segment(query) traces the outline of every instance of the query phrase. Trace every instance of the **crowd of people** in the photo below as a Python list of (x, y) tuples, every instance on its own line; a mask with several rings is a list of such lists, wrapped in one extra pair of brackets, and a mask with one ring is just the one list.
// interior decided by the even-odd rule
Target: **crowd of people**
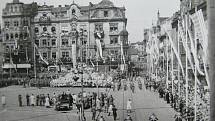
[(50, 94), (36, 94), (38, 95), (32, 94), (31, 95), (29, 94), (23, 95), (19, 94), (18, 97), (18, 104), (20, 107), (24, 106), (23, 104), (24, 98), (25, 96), (26, 106), (44, 106), (48, 108), (49, 108), (55, 104), (57, 100), (57, 98), (55, 94), (55, 92), (52, 96), (51, 98)]
[[(188, 106), (186, 106), (186, 101), (185, 92), (180, 93), (183, 95), (178, 95), (180, 94), (176, 92), (172, 92), (172, 87), (166, 88), (165, 84), (161, 81), (157, 82), (155, 81), (151, 81), (148, 77), (145, 82), (145, 88), (152, 91), (158, 92), (160, 98), (164, 99), (167, 103), (168, 104), (170, 104), (172, 108), (173, 108), (178, 112), (176, 117), (176, 121), (178, 121), (182, 120), (182, 118), (187, 120), (190, 121), (194, 121), (194, 115), (195, 117), (194, 110), (194, 89), (190, 88), (189, 89), (189, 93), (188, 97), (189, 101), (188, 102)], [(197, 116), (196, 121), (208, 121), (209, 115), (209, 98), (208, 100), (209, 95), (207, 96), (206, 92), (200, 93), (196, 96), (198, 97), (197, 104)], [(183, 89), (182, 91), (184, 91)]]
[(108, 74), (94, 72), (94, 71), (90, 69), (86, 69), (82, 72), (78, 72), (78, 70), (71, 70), (64, 76), (62, 76), (58, 78), (54, 79), (51, 81), (50, 82), (50, 86), (53, 87), (63, 87), (72, 86), (76, 87), (81, 86), (81, 83), (83, 79), (84, 81), (84, 86), (87, 87), (95, 87), (99, 85), (99, 87), (106, 87), (110, 86), (111, 81), (112, 83), (112, 78), (111, 74), (107, 73)]
[[(23, 95), (19, 94), (18, 97), (18, 104), (16, 104), (20, 107), (27, 106), (33, 106), (31, 107), (38, 106), (42, 106), (48, 108), (52, 108), (56, 109), (56, 107), (58, 104), (60, 100), (68, 100), (70, 107), (71, 105), (71, 110), (75, 109), (77, 110), (77, 114), (79, 115), (81, 111), (82, 101), (82, 92), (81, 92), (77, 94), (72, 94), (69, 89), (67, 91), (59, 94), (54, 93), (52, 94), (42, 94), (44, 93), (38, 94), (29, 94)], [(114, 101), (115, 100), (112, 95), (110, 95), (109, 91), (106, 90), (106, 92), (100, 92), (99, 96), (98, 93), (94, 92), (83, 92), (83, 99), (84, 108), (90, 109), (92, 113), (92, 120), (97, 120), (101, 121), (102, 120), (104, 121), (102, 113), (107, 113), (107, 116), (113, 116), (113, 120), (116, 121), (117, 119), (117, 110), (116, 105)], [(3, 106), (5, 107), (6, 103), (6, 96), (4, 95), (2, 95), (1, 100)], [(85, 105), (88, 104), (90, 105)]]

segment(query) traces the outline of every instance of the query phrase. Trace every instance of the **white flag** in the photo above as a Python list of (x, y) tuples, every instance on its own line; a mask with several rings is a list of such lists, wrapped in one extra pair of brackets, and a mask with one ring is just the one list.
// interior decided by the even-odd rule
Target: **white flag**
[(171, 36), (168, 30), (170, 29), (168, 29), (169, 27), (168, 26), (170, 25), (164, 25), (163, 28), (167, 34), (169, 38), (170, 42), (170, 43), (172, 46), (171, 47), (173, 48), (173, 52), (174, 52), (178, 61), (182, 71), (183, 76), (184, 75), (184, 71), (182, 63), (178, 52), (174, 44)]
[(36, 44), (34, 44), (35, 48), (35, 51), (36, 49), (38, 53), (41, 60), (47, 65), (49, 65), (48, 61), (44, 59), (41, 53), (41, 51), (40, 53)]
[[(183, 45), (185, 49), (186, 52), (187, 50), (186, 54), (187, 52), (187, 58), (191, 66), (193, 73), (195, 73), (194, 67), (193, 63), (191, 59), (191, 54), (189, 49), (188, 46), (185, 41), (185, 37), (182, 29), (180, 25), (179, 28), (179, 33), (182, 40)], [(197, 83), (200, 84), (200, 82), (197, 77)]]
[(95, 41), (97, 46), (97, 50), (99, 54), (99, 55), (103, 60), (102, 49), (100, 39), (96, 38)]

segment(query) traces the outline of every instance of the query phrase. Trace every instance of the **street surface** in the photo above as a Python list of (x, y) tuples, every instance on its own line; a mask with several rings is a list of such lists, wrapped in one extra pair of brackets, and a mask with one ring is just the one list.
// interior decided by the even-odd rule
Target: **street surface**
[[(47, 108), (38, 106), (32, 107), (26, 106), (26, 100), (25, 95), (34, 93), (34, 95), (43, 93), (52, 95), (54, 91), (57, 94), (65, 92), (70, 89), (71, 93), (77, 93), (81, 91), (81, 88), (45, 88), (40, 89), (33, 87), (23, 88), (20, 86), (9, 86), (11, 87), (1, 88), (0, 91), (0, 95), (5, 94), (6, 96), (6, 107), (4, 108), (0, 105), (0, 121), (78, 121), (78, 117), (77, 110), (73, 110), (69, 111), (61, 112), (56, 111), (52, 108)], [(136, 82), (135, 85), (135, 93), (132, 93), (130, 89), (129, 83), (127, 82), (129, 88), (125, 91), (122, 90), (118, 91), (112, 91), (112, 88), (110, 91), (114, 98), (114, 102), (118, 109), (117, 114), (118, 112), (118, 120), (121, 121), (127, 116), (126, 105), (128, 99), (132, 99), (132, 109), (131, 115), (134, 121), (148, 121), (148, 117), (153, 113), (155, 113), (160, 121), (174, 121), (175, 112), (170, 105), (166, 103), (163, 99), (159, 98), (158, 93), (151, 91), (145, 89), (144, 84), (142, 91), (138, 87)], [(23, 97), (23, 107), (18, 107), (18, 96), (20, 93)], [(85, 110), (85, 114), (87, 121), (91, 121), (91, 112), (90, 108), (89, 110)], [(113, 121), (113, 116), (107, 116), (107, 113), (100, 113), (105, 117), (106, 121)], [(95, 87), (94, 89), (90, 88), (83, 89), (87, 92), (96, 92), (98, 91)], [(104, 92), (106, 89), (100, 87), (99, 92)]]

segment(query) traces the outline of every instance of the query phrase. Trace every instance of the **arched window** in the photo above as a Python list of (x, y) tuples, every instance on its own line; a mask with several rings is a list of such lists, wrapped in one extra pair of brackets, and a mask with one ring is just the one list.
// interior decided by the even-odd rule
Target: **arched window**
[(52, 27), (51, 30), (52, 32), (56, 32), (56, 28), (54, 27)]
[(11, 12), (13, 12), (13, 7), (11, 5)]
[(15, 38), (14, 37), (13, 33), (11, 33), (10, 36), (11, 39)]
[(6, 36), (6, 40), (10, 39), (9, 38), (9, 34), (8, 33), (4, 36)]
[(15, 12), (17, 12), (17, 6), (15, 6), (14, 9)]
[(72, 9), (72, 15), (75, 15), (76, 12), (75, 9)]
[(18, 34), (16, 32), (15, 34), (15, 38), (18, 38)]
[(28, 20), (23, 20), (23, 24), (24, 26), (28, 26)]
[(47, 13), (43, 13), (43, 17), (47, 17)]
[(24, 38), (23, 37), (23, 34), (21, 32), (20, 34), (20, 39)]
[(47, 27), (43, 27), (43, 30), (44, 32), (47, 31)]
[(35, 27), (35, 33), (38, 33), (39, 32), (39, 28), (37, 27)]
[(25, 40), (28, 36), (28, 33), (24, 33), (24, 38)]

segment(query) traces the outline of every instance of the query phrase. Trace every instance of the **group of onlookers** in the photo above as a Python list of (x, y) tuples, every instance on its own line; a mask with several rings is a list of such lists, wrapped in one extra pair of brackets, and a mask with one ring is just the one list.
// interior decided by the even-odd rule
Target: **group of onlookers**
[(117, 110), (116, 106), (114, 102), (114, 99), (112, 95), (108, 95), (107, 93), (101, 93), (100, 96), (95, 95), (97, 94), (93, 95), (92, 102), (92, 109), (91, 107), (92, 115), (92, 120), (95, 120), (99, 118), (99, 115), (100, 117), (100, 119), (98, 120), (104, 121), (104, 117), (101, 115), (101, 117), (100, 115), (101, 113), (103, 110), (103, 112), (108, 114), (108, 116), (112, 115), (114, 120), (115, 121), (117, 117)]
[[(55, 101), (56, 103), (57, 98), (56, 100), (55, 92), (52, 98), (51, 99), (49, 94), (45, 95), (46, 94), (40, 94), (36, 95), (32, 94), (31, 95), (27, 94), (25, 95), (26, 101), (26, 105), (29, 106), (44, 106), (49, 107), (54, 104)], [(18, 103), (20, 107), (23, 106), (23, 100), (24, 100), (22, 95), (20, 93), (18, 96)]]

